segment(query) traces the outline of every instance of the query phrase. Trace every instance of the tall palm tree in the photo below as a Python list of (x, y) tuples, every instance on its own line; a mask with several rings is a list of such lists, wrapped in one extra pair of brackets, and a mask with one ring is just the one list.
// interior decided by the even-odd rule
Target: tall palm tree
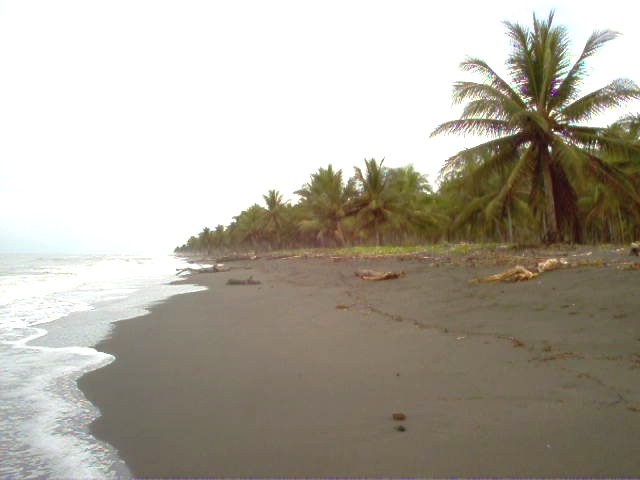
[(265, 209), (257, 204), (253, 204), (252, 206), (242, 212), (238, 215), (233, 217), (234, 222), (229, 226), (228, 230), (235, 241), (236, 245), (249, 245), (256, 251), (264, 238), (265, 213)]
[(225, 226), (221, 224), (218, 224), (212, 234), (212, 238), (213, 238), (212, 242), (214, 247), (219, 250), (224, 246), (227, 240), (226, 236)]
[(383, 166), (384, 159), (379, 163), (373, 158), (365, 161), (365, 169), (364, 173), (359, 167), (354, 167), (356, 184), (358, 191), (358, 197), (354, 203), (357, 213), (356, 217), (361, 228), (372, 231), (378, 247), (382, 242), (382, 227), (388, 224), (393, 224), (399, 227), (402, 220), (400, 213), (401, 207), (401, 198), (398, 191), (390, 188), (391, 182), (390, 170)]
[(272, 244), (272, 246), (280, 247), (282, 232), (283, 229), (286, 204), (283, 200), (282, 194), (278, 191), (273, 189), (268, 191), (267, 195), (262, 195), (266, 206), (265, 213), (265, 222), (264, 229)]
[(400, 229), (395, 234), (395, 241), (398, 241), (398, 234), (404, 236), (402, 240), (406, 243), (410, 234), (422, 235), (428, 231), (432, 232), (439, 228), (443, 218), (435, 214), (432, 201), (433, 193), (426, 176), (418, 172), (411, 164), (404, 167), (388, 168), (388, 188), (392, 190), (390, 197), (394, 199), (396, 210), (395, 214), (399, 216)]
[(602, 152), (637, 150), (637, 146), (608, 134), (601, 128), (584, 126), (579, 124), (612, 107), (618, 107), (633, 99), (640, 98), (640, 89), (631, 80), (619, 79), (602, 88), (581, 97), (577, 89), (586, 75), (585, 61), (619, 34), (608, 30), (594, 32), (587, 41), (581, 54), (573, 64), (570, 60), (567, 28), (553, 25), (554, 11), (544, 21), (533, 16), (533, 29), (509, 22), (503, 22), (514, 48), (506, 63), (511, 82), (504, 80), (485, 62), (478, 58), (467, 58), (461, 65), (462, 70), (484, 76), (484, 82), (459, 81), (453, 85), (453, 102), (466, 104), (460, 119), (443, 123), (432, 132), (432, 136), (442, 134), (481, 134), (495, 138), (472, 148), (459, 152), (445, 162), (443, 172), (459, 169), (467, 162), (480, 156), (487, 159), (480, 168), (473, 170), (474, 181), (481, 182), (496, 169), (506, 168), (510, 174), (490, 207), (495, 212), (515, 188), (524, 184), (529, 188), (529, 203), (532, 208), (539, 207), (545, 240), (549, 242), (561, 241), (565, 235), (576, 242), (580, 240), (575, 182), (583, 177), (588, 181), (607, 185), (635, 205), (640, 205), (640, 196), (626, 174), (603, 160)]
[[(585, 228), (601, 238), (607, 238), (611, 241), (623, 242), (627, 240), (627, 233), (630, 240), (634, 240), (640, 225), (640, 212), (635, 205), (630, 203), (610, 189), (604, 187), (585, 189), (580, 196), (580, 205), (585, 213), (588, 223)], [(603, 157), (610, 165), (625, 172), (633, 183), (636, 189), (640, 192), (640, 152), (620, 151), (604, 152)], [(634, 144), (640, 147), (640, 114), (625, 116), (607, 128), (606, 134)], [(602, 231), (595, 233), (597, 225), (603, 225)]]
[(341, 170), (335, 171), (330, 163), (326, 169), (322, 168), (310, 176), (310, 181), (294, 193), (302, 197), (301, 204), (306, 213), (307, 218), (301, 222), (302, 231), (314, 231), (321, 245), (325, 245), (326, 239), (335, 240), (340, 246), (345, 244), (344, 220), (347, 214), (348, 205), (354, 194), (354, 186), (351, 179), (344, 184)]
[(201, 249), (205, 250), (208, 256), (211, 254), (212, 239), (212, 231), (206, 226), (198, 235), (199, 244)]

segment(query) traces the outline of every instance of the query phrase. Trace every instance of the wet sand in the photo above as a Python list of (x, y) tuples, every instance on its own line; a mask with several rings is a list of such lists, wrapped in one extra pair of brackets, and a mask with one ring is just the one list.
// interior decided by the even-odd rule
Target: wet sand
[[(79, 386), (103, 414), (91, 427), (95, 435), (116, 447), (136, 477), (328, 477), (575, 476), (640, 476), (640, 272), (589, 266), (549, 272), (528, 282), (469, 285), (468, 279), (502, 270), (501, 266), (447, 265), (427, 259), (381, 259), (332, 261), (328, 259), (281, 259), (234, 263), (232, 272), (196, 275), (190, 281), (208, 286), (207, 291), (177, 296), (153, 308), (149, 315), (116, 324), (112, 337), (97, 347), (116, 356), (115, 362), (80, 379)], [(359, 268), (406, 271), (405, 278), (367, 283), (352, 274)], [(226, 286), (227, 279), (251, 276), (263, 283), (255, 286)], [(408, 416), (400, 423), (390, 418), (394, 411)]]

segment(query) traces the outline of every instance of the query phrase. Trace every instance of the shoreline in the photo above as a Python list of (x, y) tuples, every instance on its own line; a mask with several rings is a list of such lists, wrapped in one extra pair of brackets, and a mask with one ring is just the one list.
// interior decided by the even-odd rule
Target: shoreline
[[(135, 476), (430, 476), (635, 476), (640, 470), (634, 446), (640, 432), (640, 332), (636, 272), (607, 268), (582, 267), (548, 273), (527, 283), (468, 285), (469, 278), (502, 270), (496, 266), (435, 265), (415, 259), (302, 259), (298, 258), (234, 263), (232, 272), (196, 275), (185, 281), (209, 287), (206, 291), (179, 295), (151, 308), (150, 314), (116, 324), (112, 336), (96, 348), (116, 356), (114, 363), (81, 377), (79, 387), (103, 415), (92, 426), (92, 434), (116, 447)], [(358, 268), (406, 271), (402, 279), (366, 283), (352, 274)], [(227, 286), (226, 280), (251, 276), (263, 283), (255, 286)], [(398, 432), (391, 414), (405, 412), (404, 432)]]

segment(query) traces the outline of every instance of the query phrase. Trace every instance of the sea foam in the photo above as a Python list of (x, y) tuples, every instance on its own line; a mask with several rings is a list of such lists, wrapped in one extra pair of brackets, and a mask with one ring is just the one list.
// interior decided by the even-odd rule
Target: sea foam
[(91, 436), (88, 426), (100, 414), (77, 388), (78, 377), (113, 361), (113, 356), (94, 350), (93, 346), (110, 333), (112, 322), (146, 314), (146, 307), (173, 295), (203, 289), (192, 285), (167, 285), (175, 276), (175, 269), (184, 266), (185, 262), (174, 257), (86, 256), (0, 256), (0, 453), (0, 478), (127, 478), (130, 473), (113, 448)]

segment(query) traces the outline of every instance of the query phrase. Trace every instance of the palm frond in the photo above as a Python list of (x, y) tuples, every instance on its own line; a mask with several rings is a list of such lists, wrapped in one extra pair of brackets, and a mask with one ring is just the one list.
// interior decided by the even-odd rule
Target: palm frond
[(572, 126), (567, 128), (563, 135), (573, 144), (590, 151), (601, 150), (612, 156), (627, 158), (636, 157), (640, 155), (640, 143), (636, 142), (631, 142), (625, 138), (610, 134), (606, 129), (595, 127)]
[(461, 224), (468, 223), (473, 215), (483, 212), (487, 204), (495, 193), (491, 192), (484, 195), (473, 197), (470, 201), (465, 203), (461, 211), (456, 215), (451, 224), (451, 228), (458, 228)]
[(529, 148), (525, 153), (525, 154), (518, 158), (503, 186), (498, 194), (487, 206), (486, 211), (488, 217), (495, 217), (498, 212), (501, 211), (504, 201), (513, 191), (526, 176), (529, 176), (532, 170), (532, 166), (533, 148)]
[(610, 165), (594, 155), (589, 155), (588, 160), (591, 173), (602, 183), (610, 187), (615, 192), (627, 198), (634, 205), (636, 209), (640, 208), (640, 193), (629, 177), (625, 173)]
[[(472, 57), (468, 57), (465, 61), (460, 64), (460, 70), (467, 72), (476, 73), (483, 76), (483, 77), (493, 89), (500, 93), (503, 97), (508, 99), (516, 104), (522, 109), (526, 106), (516, 91), (503, 79), (485, 62), (478, 58)], [(482, 85), (487, 85), (487, 83), (483, 83)]]
[(569, 64), (568, 52), (569, 46), (568, 36), (566, 28), (562, 26), (553, 26), (553, 10), (546, 21), (539, 21), (534, 14), (534, 32), (530, 40), (534, 73), (532, 79), (536, 84), (535, 89), (536, 93), (535, 102), (538, 108), (547, 108), (550, 100), (555, 93), (554, 88), (568, 68)]
[(527, 99), (526, 104), (531, 105), (534, 99), (538, 97), (536, 74), (533, 53), (530, 43), (532, 34), (529, 29), (523, 26), (509, 22), (503, 22), (507, 30), (507, 36), (511, 38), (513, 50), (508, 58), (507, 63), (513, 82), (516, 86), (520, 95)]
[(470, 162), (476, 161), (480, 158), (485, 158), (493, 156), (498, 152), (505, 152), (516, 149), (525, 142), (525, 138), (521, 135), (517, 134), (489, 141), (474, 147), (460, 151), (455, 155), (446, 160), (439, 173), (439, 182), (457, 170), (463, 167)]
[(604, 87), (588, 94), (576, 100), (562, 109), (561, 112), (562, 120), (566, 122), (577, 122), (590, 119), (595, 115), (602, 113), (611, 108), (622, 106), (631, 100), (640, 99), (640, 89), (633, 81), (626, 79), (617, 79)]
[(594, 31), (586, 42), (582, 52), (558, 87), (554, 97), (550, 103), (550, 108), (554, 109), (565, 105), (577, 97), (577, 93), (586, 74), (585, 61), (594, 54), (608, 42), (616, 38), (620, 34), (610, 30)]
[(470, 171), (465, 177), (465, 181), (469, 186), (485, 184), (497, 175), (503, 177), (505, 172), (509, 171), (516, 164), (518, 156), (520, 153), (520, 147), (523, 142), (524, 136), (520, 135), (516, 135), (513, 141), (507, 142), (503, 142), (491, 152), (487, 152), (482, 155), (482, 159), (477, 166)]
[(431, 137), (442, 134), (481, 135), (498, 136), (512, 133), (515, 129), (506, 121), (497, 119), (475, 118), (467, 118), (443, 123), (439, 126), (431, 133)]

